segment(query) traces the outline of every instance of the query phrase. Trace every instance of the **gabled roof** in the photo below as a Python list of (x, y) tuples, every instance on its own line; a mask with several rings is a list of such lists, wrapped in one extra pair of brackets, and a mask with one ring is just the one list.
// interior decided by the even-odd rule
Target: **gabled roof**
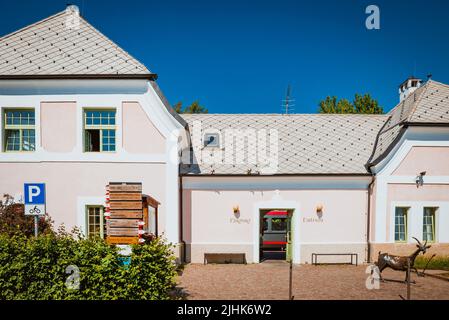
[[(191, 136), (193, 132), (192, 127), (195, 121), (200, 121), (202, 128), (201, 136), (209, 130), (219, 130), (223, 139), (222, 146), (226, 145), (225, 129), (263, 129), (267, 130), (274, 129), (278, 131), (278, 167), (277, 174), (369, 174), (364, 166), (372, 152), (377, 134), (387, 119), (388, 115), (320, 114), (292, 114), (288, 115), (252, 114), (183, 114), (182, 117), (189, 123)], [(230, 175), (247, 174), (249, 169), (253, 175), (262, 170), (259, 165), (251, 164), (230, 164), (223, 163), (213, 163), (185, 164), (181, 165), (181, 174), (219, 174)], [(246, 147), (246, 151), (253, 155), (257, 153), (257, 148), (253, 144)], [(271, 150), (267, 138), (268, 152)], [(210, 153), (217, 152), (210, 147)], [(236, 152), (235, 147), (233, 151), (234, 157)], [(192, 139), (194, 144), (199, 142)]]
[[(65, 77), (82, 78), (86, 77), (97, 78), (105, 77), (118, 78), (142, 78), (155, 79), (156, 75), (151, 73), (145, 66), (97, 30), (78, 14), (76, 6), (69, 6), (66, 10), (49, 17), (15, 32), (0, 38), (0, 78), (56, 78)], [(79, 21), (74, 21), (72, 17), (79, 17)]]
[(430, 126), (445, 125), (449, 124), (449, 86), (445, 84), (430, 80), (412, 93), (388, 113), (389, 118), (383, 127), (379, 132), (373, 152), (368, 162), (369, 166), (374, 165), (382, 160), (401, 137), (409, 125), (425, 125)]

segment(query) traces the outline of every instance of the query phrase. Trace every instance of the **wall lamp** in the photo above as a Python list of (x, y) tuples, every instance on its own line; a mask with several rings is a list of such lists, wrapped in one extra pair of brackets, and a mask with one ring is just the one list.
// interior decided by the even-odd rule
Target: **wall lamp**
[(426, 175), (426, 171), (422, 171), (424, 172), (420, 172), (419, 175), (417, 175), (415, 179), (416, 186), (418, 189), (421, 185), (422, 187), (424, 183), (424, 181), (423, 177)]

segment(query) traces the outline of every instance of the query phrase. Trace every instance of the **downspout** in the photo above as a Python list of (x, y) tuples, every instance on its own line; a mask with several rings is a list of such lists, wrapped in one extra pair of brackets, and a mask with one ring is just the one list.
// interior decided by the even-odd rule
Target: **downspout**
[(180, 176), (179, 191), (179, 201), (180, 205), (179, 210), (179, 223), (180, 227), (179, 238), (180, 236), (179, 241), (182, 245), (181, 259), (181, 263), (185, 263), (186, 261), (186, 243), (183, 238), (183, 229), (184, 225), (183, 220), (183, 189), (182, 176), (180, 173), (179, 178)]
[(367, 263), (371, 263), (371, 254), (370, 235), (370, 230), (371, 210), (371, 189), (375, 181), (375, 175), (372, 175), (372, 179), (368, 186), (367, 195), (368, 193), (368, 197), (367, 206), (368, 204), (367, 213), (367, 229), (366, 233), (367, 251)]

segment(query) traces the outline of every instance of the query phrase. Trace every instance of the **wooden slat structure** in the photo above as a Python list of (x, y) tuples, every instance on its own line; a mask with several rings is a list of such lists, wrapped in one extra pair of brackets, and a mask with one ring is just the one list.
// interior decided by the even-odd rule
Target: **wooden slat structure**
[(109, 196), (109, 218), (106, 225), (107, 242), (111, 244), (134, 244), (139, 243), (139, 224), (143, 224), (143, 214), (142, 187), (142, 183), (116, 182), (111, 182), (107, 187), (107, 192)]

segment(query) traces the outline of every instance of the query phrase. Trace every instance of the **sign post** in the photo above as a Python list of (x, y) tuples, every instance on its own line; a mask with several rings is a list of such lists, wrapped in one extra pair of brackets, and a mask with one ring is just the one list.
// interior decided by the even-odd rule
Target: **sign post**
[(35, 238), (38, 234), (38, 224), (40, 215), (45, 215), (45, 184), (41, 183), (24, 183), (24, 191), (25, 215), (30, 215), (34, 216)]

